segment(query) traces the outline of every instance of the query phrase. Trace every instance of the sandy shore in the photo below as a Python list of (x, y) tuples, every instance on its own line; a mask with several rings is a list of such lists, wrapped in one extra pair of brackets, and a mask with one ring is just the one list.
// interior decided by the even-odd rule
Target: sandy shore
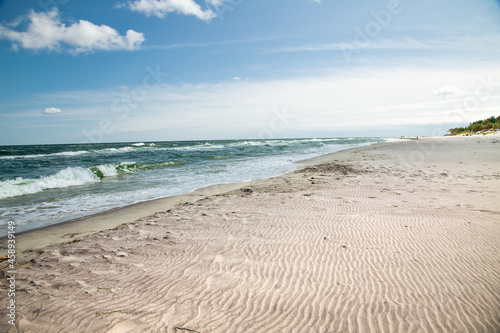
[[(88, 231), (73, 233), (76, 224), (70, 224), (63, 233), (52, 231), (49, 241), (42, 232), (27, 233), (18, 239), (18, 246), (31, 251), (28, 263), (18, 264), (16, 276), (16, 328), (7, 323), (6, 297), (1, 297), (0, 332), (240, 332), (244, 333), (277, 332), (500, 332), (500, 136), (434, 138), (379, 144), (320, 157), (306, 162), (309, 167), (280, 177), (234, 187), (231, 192), (214, 195), (223, 191), (194, 195), (190, 201), (159, 212), (164, 203), (157, 202), (143, 211), (144, 205), (113, 212), (108, 216), (112, 230), (97, 231), (105, 227), (94, 222)], [(148, 211), (158, 213), (120, 225)], [(1, 279), (3, 289), (8, 289), (4, 270)]]

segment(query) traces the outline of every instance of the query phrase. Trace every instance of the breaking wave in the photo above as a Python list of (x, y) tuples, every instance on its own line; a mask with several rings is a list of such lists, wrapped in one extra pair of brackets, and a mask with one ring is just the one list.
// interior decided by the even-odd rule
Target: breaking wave
[(0, 199), (3, 199), (37, 193), (49, 189), (63, 188), (88, 184), (98, 182), (107, 177), (113, 177), (143, 170), (149, 170), (159, 168), (166, 168), (184, 164), (181, 162), (173, 161), (150, 164), (141, 164), (133, 162), (124, 162), (112, 164), (103, 164), (86, 167), (69, 167), (59, 171), (53, 175), (32, 179), (17, 178), (0, 181)]

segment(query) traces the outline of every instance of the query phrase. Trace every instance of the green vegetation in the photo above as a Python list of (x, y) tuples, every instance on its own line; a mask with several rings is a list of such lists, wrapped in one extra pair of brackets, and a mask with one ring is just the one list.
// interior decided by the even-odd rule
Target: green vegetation
[(500, 116), (497, 117), (493, 116), (492, 117), (482, 120), (477, 121), (470, 123), (468, 127), (461, 127), (453, 128), (449, 129), (450, 135), (471, 134), (492, 131), (496, 131), (500, 129)]

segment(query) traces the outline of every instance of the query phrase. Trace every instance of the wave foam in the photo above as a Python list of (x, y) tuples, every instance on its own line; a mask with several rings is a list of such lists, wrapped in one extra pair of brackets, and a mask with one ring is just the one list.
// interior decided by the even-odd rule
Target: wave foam
[(57, 156), (75, 156), (80, 155), (87, 154), (90, 152), (88, 151), (66, 151), (68, 152), (63, 152), (47, 154), (40, 154), (20, 155), (0, 156), (0, 159), (16, 159), (20, 158), (25, 159), (30, 159), (46, 157)]
[(75, 156), (80, 155), (87, 154), (90, 152), (88, 151), (67, 151), (69, 152), (65, 152), (55, 153), (47, 155), (48, 156)]
[(118, 174), (117, 166), (109, 164), (111, 165), (98, 165), (96, 168), (102, 173), (103, 177), (108, 177), (117, 176)]
[(149, 170), (161, 168), (167, 168), (183, 164), (182, 162), (174, 161), (169, 161), (151, 164), (139, 164), (135, 162), (124, 162), (113, 164), (105, 164), (95, 165), (87, 168), (81, 167), (69, 167), (60, 171), (53, 175), (48, 176), (35, 179), (26, 179), (19, 177), (15, 179), (0, 181), (0, 200), (3, 199), (37, 193), (49, 189), (63, 188), (82, 185), (97, 182), (106, 177), (112, 177), (129, 173), (137, 172), (143, 170)]
[(86, 168), (76, 167), (69, 167), (62, 170), (53, 175), (36, 179), (29, 179), (17, 178), (13, 180), (0, 181), (0, 199), (2, 199), (36, 193), (48, 189), (64, 188), (66, 187), (83, 185), (89, 183), (98, 182), (99, 178), (90, 170)]
[(121, 153), (134, 151), (136, 149), (133, 147), (123, 147), (121, 148), (108, 148), (94, 151), (94, 152), (99, 153)]
[(178, 147), (164, 148), (164, 150), (187, 151), (191, 151), (208, 150), (224, 149), (226, 147), (223, 145), (215, 145), (208, 143), (204, 143), (206, 144), (190, 146)]

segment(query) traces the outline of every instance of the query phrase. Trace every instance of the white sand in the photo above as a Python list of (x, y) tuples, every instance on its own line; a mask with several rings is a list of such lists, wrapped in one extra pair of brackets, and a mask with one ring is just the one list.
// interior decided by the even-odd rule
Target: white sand
[[(253, 192), (239, 190), (179, 206), (120, 227), (85, 237), (77, 243), (48, 247), (39, 256), (18, 270), (17, 281), (20, 290), (16, 296), (19, 332), (190, 332), (181, 328), (202, 333), (219, 332), (499, 332), (500, 326), (500, 137), (488, 136), (440, 138), (382, 144), (333, 154), (306, 162), (313, 168), (246, 186)], [(0, 331), (16, 332), (7, 325), (2, 305)], [(317, 164), (335, 160), (343, 166)]]

